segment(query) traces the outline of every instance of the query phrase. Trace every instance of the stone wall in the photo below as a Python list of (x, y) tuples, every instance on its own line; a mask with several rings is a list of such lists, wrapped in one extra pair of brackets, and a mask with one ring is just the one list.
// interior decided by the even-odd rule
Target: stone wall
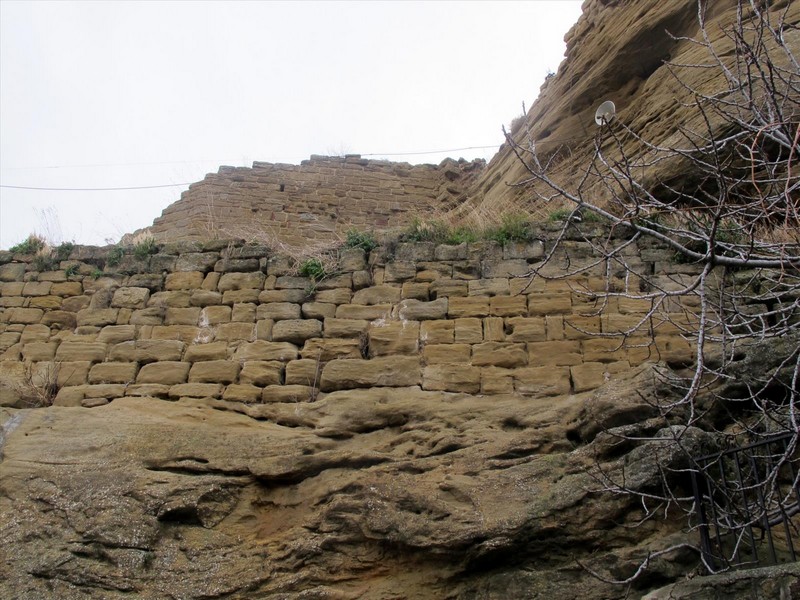
[[(146, 258), (126, 253), (115, 267), (108, 266), (109, 249), (77, 246), (56, 271), (35, 272), (31, 257), (0, 253), (0, 372), (5, 404), (17, 402), (27, 383), (41, 388), (57, 383), (56, 405), (98, 405), (120, 396), (207, 397), (246, 402), (304, 401), (332, 391), (357, 388), (418, 386), (425, 390), (546, 397), (586, 391), (646, 360), (686, 360), (691, 352), (674, 323), (682, 320), (677, 305), (652, 320), (656, 344), (648, 346), (646, 337), (633, 337), (623, 346), (618, 339), (590, 335), (626, 330), (639, 322), (650, 303), (619, 297), (599, 315), (592, 291), (604, 289), (603, 265), (597, 265), (586, 275), (566, 281), (531, 280), (523, 276), (542, 259), (547, 242), (513, 243), (480, 242), (455, 246), (400, 242), (365, 254), (361, 249), (341, 249), (336, 273), (316, 282), (298, 275), (294, 260), (257, 245), (238, 246), (220, 242), (164, 244)], [(565, 254), (547, 267), (552, 275), (597, 260), (589, 242), (565, 242)], [(662, 262), (665, 253), (642, 246), (634, 249), (646, 271), (664, 272), (665, 283), (682, 266)]]
[(416, 165), (363, 159), (356, 154), (344, 158), (315, 156), (299, 165), (254, 162), (252, 168), (221, 167), (219, 171), (192, 185), (154, 221), (150, 231), (157, 240), (208, 240), (216, 237), (277, 240), (295, 246), (305, 246), (318, 240), (329, 241), (341, 236), (350, 228), (369, 228), (388, 229), (405, 225), (415, 216), (450, 209), (465, 199), (465, 190), (484, 167), (484, 161), (473, 162), (446, 160), (439, 165)]

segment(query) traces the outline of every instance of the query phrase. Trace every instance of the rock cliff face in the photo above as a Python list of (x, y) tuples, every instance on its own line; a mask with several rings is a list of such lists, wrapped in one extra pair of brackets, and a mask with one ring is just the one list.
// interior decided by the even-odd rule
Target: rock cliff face
[[(674, 597), (800, 597), (798, 564), (787, 565), (759, 584), (752, 574), (696, 583), (697, 555), (680, 544), (697, 542), (680, 512), (642, 522), (642, 499), (605, 490), (604, 477), (620, 480), (647, 499), (661, 487), (657, 464), (682, 474), (681, 457), (653, 438), (679, 434), (688, 452), (705, 454), (715, 449), (715, 436), (693, 428), (665, 430), (652, 405), (674, 394), (654, 376), (653, 360), (663, 358), (678, 370), (689, 354), (676, 330), (665, 324), (663, 352), (653, 356), (591, 338), (585, 333), (623, 327), (642, 307), (619, 304), (601, 319), (591, 311), (592, 274), (572, 286), (527, 286), (520, 276), (547, 250), (545, 235), (540, 245), (398, 246), (393, 261), (350, 254), (340, 275), (316, 286), (293, 275), (288, 260), (259, 247), (196, 242), (159, 246), (152, 256), (115, 256), (117, 265), (96, 279), (110, 252), (80, 247), (54, 271), (37, 272), (29, 260), (0, 253), (0, 383), (17, 379), (43, 397), (0, 385), (0, 596), (21, 599), (60, 598), (468, 599)], [(569, 56), (527, 117), (532, 133), (542, 146), (574, 143), (561, 161), (567, 176), (581, 164), (597, 103), (611, 97), (623, 117), (663, 139), (683, 116), (660, 61), (666, 58), (693, 60), (688, 44), (665, 35), (696, 33), (693, 1), (586, 1), (583, 16), (569, 35)], [(505, 184), (524, 174), (506, 148), (493, 160), (469, 194), (470, 209), (491, 210), (515, 197)], [(210, 189), (230, 174), (224, 188), (247, 196), (260, 182), (246, 180), (260, 169), (275, 195), (292, 191), (277, 168), (259, 166), (245, 173), (221, 174), (202, 189)], [(445, 182), (407, 185), (438, 197), (463, 201), (474, 172), (462, 163)], [(668, 276), (694, 265), (671, 265), (662, 251), (636, 248), (642, 267)], [(675, 546), (675, 550), (658, 556), (630, 587), (609, 584), (590, 575), (590, 568), (613, 580), (630, 578), (648, 554)], [(576, 239), (553, 268), (592, 259), (590, 246)], [(374, 171), (392, 184), (431, 175), (425, 169), (408, 177), (380, 164)], [(732, 1), (709, 2), (712, 24), (730, 18)], [(324, 190), (325, 211), (336, 205), (337, 189)], [(690, 495), (689, 483), (678, 477), (672, 489)], [(394, 212), (390, 199), (380, 198), (377, 207)], [(182, 213), (191, 229), (192, 206)]]

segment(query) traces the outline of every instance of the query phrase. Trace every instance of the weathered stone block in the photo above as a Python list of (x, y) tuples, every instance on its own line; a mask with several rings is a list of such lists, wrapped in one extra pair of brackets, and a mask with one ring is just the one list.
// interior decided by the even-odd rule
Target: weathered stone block
[(436, 300), (427, 302), (411, 299), (402, 300), (398, 306), (398, 315), (400, 319), (418, 321), (446, 319), (448, 308), (448, 298), (440, 298)]
[(153, 307), (189, 307), (191, 303), (191, 293), (188, 291), (166, 291), (164, 292), (158, 292), (151, 294), (151, 298), (148, 302), (148, 306)]
[(384, 281), (388, 283), (397, 282), (401, 282), (415, 277), (417, 271), (416, 266), (413, 262), (407, 261), (395, 261), (386, 264), (384, 274)]
[(178, 257), (173, 270), (177, 272), (186, 271), (199, 271), (204, 273), (213, 269), (220, 256), (218, 252), (190, 252), (182, 254)]
[(564, 334), (566, 339), (589, 339), (593, 334), (600, 333), (601, 329), (600, 320), (599, 316), (580, 316), (575, 315), (564, 318)]
[(426, 390), (457, 392), (475, 394), (479, 392), (481, 387), (481, 373), (479, 369), (468, 365), (450, 364), (437, 364), (431, 366), (427, 366), (423, 369), (422, 388)]
[(467, 244), (465, 242), (457, 245), (448, 245), (444, 244), (436, 246), (434, 250), (434, 259), (438, 261), (456, 261), (465, 260), (467, 257)]
[(86, 308), (78, 311), (77, 316), (77, 326), (93, 326), (102, 327), (108, 325), (116, 324), (119, 311), (117, 308), (106, 308), (102, 309)]
[[(22, 281), (16, 282), (6, 282), (0, 283), (0, 297), (21, 296), (26, 283)], [(81, 294), (81, 291), (77, 292)]]
[(464, 297), (468, 296), (468, 282), (464, 281), (443, 279), (439, 279), (429, 284), (430, 296), (433, 299), (445, 297), (451, 298), (456, 297)]
[(307, 302), (302, 305), (301, 310), (303, 318), (310, 319), (319, 319), (321, 320), (326, 318), (335, 316), (336, 308), (336, 304), (316, 302)]
[(426, 282), (412, 282), (408, 281), (402, 284), (401, 293), (401, 298), (406, 299), (412, 299), (422, 301), (429, 301), (429, 292), (430, 284)]
[(261, 386), (274, 385), (279, 385), (283, 383), (284, 363), (276, 361), (264, 361), (255, 360), (251, 361), (244, 361), (239, 376), (240, 383), (245, 384)]
[(187, 382), (188, 374), (192, 364), (187, 362), (171, 361), (161, 361), (142, 366), (135, 381), (140, 384), (151, 384), (174, 385)]
[(0, 314), (0, 320), (10, 323), (17, 323), (24, 324), (39, 323), (44, 315), (44, 310), (37, 308), (11, 308)]
[(469, 296), (495, 296), (500, 295), (509, 296), (509, 280), (506, 278), (495, 278), (493, 279), (480, 279), (468, 281)]
[(467, 344), (456, 344), (448, 343), (446, 344), (429, 344), (425, 346), (422, 353), (424, 362), (428, 365), (453, 363), (468, 364), (470, 360), (471, 350), (471, 346)]
[(485, 367), (481, 369), (481, 393), (489, 395), (504, 394), (512, 394), (514, 391), (514, 383), (513, 372), (511, 369), (507, 369), (496, 367)]
[(579, 341), (565, 341), (531, 342), (527, 344), (529, 359), (529, 365), (534, 366), (554, 365), (557, 366), (571, 366), (579, 364), (583, 361)]
[(84, 398), (98, 398), (113, 399), (123, 397), (124, 395), (126, 384), (106, 383), (100, 383), (98, 384), (89, 384), (80, 386), (83, 393)]
[(483, 277), (487, 279), (494, 278), (506, 278), (526, 275), (530, 272), (530, 267), (525, 259), (510, 259), (499, 261), (484, 261), (482, 272)]
[(301, 305), (287, 302), (279, 302), (259, 305), (257, 309), (257, 319), (268, 319), (276, 321), (291, 319), (300, 319), (301, 315)]
[(196, 325), (198, 324), (201, 312), (201, 308), (197, 307), (190, 307), (186, 308), (167, 308), (165, 312), (164, 321), (164, 325)]
[(363, 289), (353, 293), (352, 304), (373, 305), (380, 304), (395, 303), (400, 300), (401, 292), (401, 288), (388, 285), (381, 285)]
[(627, 351), (624, 346), (624, 340), (621, 338), (594, 338), (581, 341), (584, 362), (598, 362), (603, 363), (614, 362), (627, 359)]
[(235, 322), (252, 323), (256, 323), (257, 307), (255, 303), (239, 303), (232, 306), (231, 321)]
[(318, 360), (322, 362), (343, 358), (362, 358), (361, 349), (361, 344), (360, 339), (313, 338), (307, 340), (303, 348), (300, 352), (300, 356), (304, 358)]
[(326, 277), (316, 282), (313, 287), (317, 290), (334, 289), (348, 289), (352, 288), (352, 275), (349, 273), (345, 273)]
[(22, 295), (27, 297), (40, 296), (45, 296), (50, 295), (50, 291), (53, 284), (47, 281), (30, 281), (24, 284)]
[(85, 384), (88, 379), (88, 373), (93, 364), (89, 361), (63, 361), (58, 364), (57, 383), (60, 388), (68, 386), (77, 386)]
[(536, 397), (547, 397), (568, 394), (570, 390), (570, 371), (568, 367), (559, 367), (548, 366), (544, 367), (529, 367), (514, 370), (515, 389), (519, 393)]
[(189, 345), (186, 349), (183, 360), (189, 362), (194, 362), (212, 360), (223, 360), (227, 358), (227, 349), (228, 347), (226, 342), (212, 342), (210, 343)]
[(306, 290), (310, 288), (313, 282), (309, 278), (305, 277), (284, 275), (277, 277), (275, 284), (275, 289), (291, 289)]
[(531, 293), (528, 297), (528, 316), (540, 316), (556, 314), (569, 314), (572, 310), (572, 304), (570, 294), (566, 293), (546, 294), (548, 293)]
[(207, 306), (202, 309), (199, 322), (202, 326), (211, 326), (223, 323), (227, 323), (231, 321), (231, 316), (232, 310), (230, 306), (223, 305), (221, 306)]
[(248, 289), (261, 290), (264, 284), (266, 275), (258, 271), (253, 272), (227, 272), (222, 275), (217, 286), (218, 291), (223, 292), (231, 290), (241, 290)]
[(256, 339), (255, 334), (256, 327), (254, 323), (233, 322), (220, 324), (213, 328), (213, 336), (215, 340), (222, 341), (244, 341), (248, 342)]
[(228, 290), (223, 293), (223, 304), (230, 305), (248, 303), (257, 304), (261, 291), (256, 289), (242, 289), (240, 290)]
[(436, 321), (425, 321), (421, 322), (420, 331), (420, 341), (425, 344), (450, 344), (454, 342), (455, 321), (438, 320)]
[(477, 318), (462, 318), (454, 320), (454, 341), (458, 343), (474, 344), (483, 342), (483, 327), (482, 320)]
[(547, 339), (546, 333), (545, 320), (540, 317), (511, 317), (506, 319), (506, 326), (507, 340), (514, 342), (528, 342), (543, 341)]
[(119, 343), (112, 347), (109, 353), (109, 359), (115, 361), (135, 361), (142, 364), (162, 360), (168, 361), (172, 360), (177, 361), (181, 359), (185, 345), (184, 343), (176, 340), (138, 340)]
[(272, 329), (272, 340), (275, 342), (289, 342), (299, 345), (303, 345), (307, 339), (311, 338), (322, 337), (322, 322), (315, 319), (289, 319), (275, 322)]
[(260, 262), (258, 258), (223, 258), (215, 263), (214, 270), (217, 272), (237, 272), (241, 273), (248, 272), (259, 271), (260, 266)]
[(42, 318), (41, 323), (46, 326), (56, 329), (70, 330), (77, 327), (77, 318), (74, 312), (59, 310), (53, 310), (45, 313)]
[[(282, 289), (280, 290), (268, 289), (260, 292), (258, 298), (259, 303), (263, 304), (276, 303), (287, 303), (300, 304), (308, 299), (308, 293), (303, 289)], [(346, 289), (348, 301), (350, 296), (350, 291)], [(334, 292), (334, 290), (328, 290), (328, 292)]]
[(498, 342), (505, 341), (506, 337), (505, 332), (505, 322), (503, 318), (499, 317), (488, 317), (483, 319), (483, 339), (488, 342), (491, 341)]
[(287, 342), (269, 342), (260, 340), (253, 342), (241, 344), (236, 350), (234, 354), (234, 360), (241, 361), (251, 360), (274, 361), (285, 361), (296, 360), (299, 354), (298, 349), (295, 345)]
[(30, 324), (24, 326), (21, 337), (19, 341), (23, 344), (27, 344), (31, 342), (38, 341), (46, 342), (50, 340), (51, 335), (51, 331), (49, 327), (43, 324)]
[(120, 308), (145, 308), (150, 297), (150, 289), (142, 287), (121, 287), (115, 291), (111, 303), (111, 307)]
[(261, 401), (262, 392), (262, 388), (256, 386), (245, 384), (232, 384), (227, 386), (223, 394), (223, 400), (234, 402), (253, 403)]
[(480, 279), (482, 275), (481, 263), (478, 259), (458, 262), (453, 265), (453, 278), (457, 280), (475, 280)]
[(323, 290), (317, 291), (314, 298), (318, 302), (330, 303), (335, 305), (348, 304), (351, 302), (353, 292), (349, 289), (337, 288), (339, 289)]
[(369, 306), (365, 306), (353, 304), (346, 304), (337, 306), (336, 319), (349, 319), (366, 320), (370, 321), (378, 319), (386, 319), (390, 317), (392, 308), (392, 304), (381, 304)]
[(339, 267), (342, 271), (349, 272), (365, 270), (367, 267), (366, 258), (366, 254), (364, 250), (360, 248), (345, 248), (340, 251), (339, 260)]
[(23, 281), (26, 269), (26, 265), (22, 263), (9, 263), (0, 265), (0, 281), (5, 282)]
[(188, 325), (172, 325), (168, 326), (153, 326), (150, 333), (151, 340), (177, 340), (189, 344), (198, 342), (202, 336), (202, 329), (197, 327)]
[(190, 306), (196, 306), (203, 307), (222, 304), (222, 293), (209, 290), (195, 290), (191, 292), (190, 301)]
[(170, 385), (149, 383), (147, 384), (131, 384), (126, 387), (124, 396), (161, 398), (165, 399), (169, 397), (169, 393)]
[(489, 297), (450, 297), (448, 305), (448, 315), (450, 318), (479, 317), (483, 317), (488, 316), (490, 311), (489, 306)]
[(509, 368), (524, 366), (528, 363), (528, 356), (525, 344), (517, 343), (489, 342), (478, 344), (472, 346), (472, 364), (478, 366), (495, 366)]
[(527, 315), (527, 297), (523, 295), (518, 296), (495, 296), (490, 299), (490, 309), (492, 315), (500, 317), (509, 317)]
[(286, 364), (285, 375), (285, 385), (299, 385), (317, 387), (319, 382), (324, 363), (313, 359), (298, 359), (300, 360), (291, 361)]
[(80, 282), (72, 281), (68, 281), (66, 282), (62, 282), (54, 283), (51, 289), (51, 294), (62, 297), (77, 296), (81, 295), (84, 291)]
[(321, 383), (321, 391), (329, 391), (367, 387), (402, 387), (419, 385), (421, 381), (421, 371), (418, 357), (409, 356), (378, 357), (371, 360), (345, 359), (332, 361), (326, 364), (322, 374)]
[(134, 381), (138, 370), (138, 364), (134, 362), (117, 363), (117, 362), (96, 363), (91, 369), (88, 376), (88, 383), (92, 384), (109, 383), (118, 383), (122, 384)]
[(134, 310), (130, 318), (130, 324), (135, 325), (162, 325), (164, 318), (165, 309), (161, 307), (150, 307), (145, 309)]
[(169, 390), (169, 398), (178, 399), (183, 397), (200, 398), (208, 397), (215, 398), (220, 398), (222, 391), (222, 385), (217, 383), (186, 383), (172, 386)]
[(316, 396), (316, 389), (308, 386), (298, 385), (271, 385), (264, 388), (262, 395), (262, 403), (281, 402), (307, 402), (312, 401)]
[(56, 351), (58, 347), (58, 342), (31, 342), (33, 343), (24, 344), (22, 350), (23, 359), (28, 362), (50, 361), (54, 359)]
[(81, 361), (100, 362), (105, 359), (107, 350), (107, 344), (100, 342), (85, 342), (65, 341), (60, 344), (56, 352), (56, 360), (61, 361)]
[(28, 307), (33, 308), (41, 308), (47, 311), (61, 308), (62, 298), (57, 296), (39, 296), (28, 299)]
[(221, 383), (228, 384), (236, 381), (241, 367), (237, 361), (218, 360), (216, 361), (205, 361), (193, 363), (189, 372), (189, 383)]
[(0, 353), (4, 352), (13, 345), (18, 343), (20, 339), (21, 335), (19, 332), (5, 332), (0, 334)]
[(414, 354), (418, 353), (420, 325), (418, 321), (381, 321), (371, 322), (368, 329), (369, 351), (369, 356), (393, 356), (403, 354)]

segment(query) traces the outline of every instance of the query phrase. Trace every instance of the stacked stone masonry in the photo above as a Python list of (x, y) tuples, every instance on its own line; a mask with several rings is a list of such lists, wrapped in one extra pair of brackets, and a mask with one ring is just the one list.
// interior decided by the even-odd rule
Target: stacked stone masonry
[[(144, 261), (126, 254), (120, 264), (98, 276), (109, 250), (78, 246), (57, 271), (33, 272), (30, 257), (0, 254), (0, 393), (11, 394), (25, 385), (57, 384), (56, 404), (94, 406), (120, 396), (148, 396), (170, 399), (200, 397), (245, 402), (301, 402), (338, 390), (386, 386), (478, 394), (518, 394), (524, 397), (548, 397), (591, 390), (623, 371), (649, 360), (684, 360), (692, 353), (675, 324), (686, 318), (678, 307), (651, 320), (655, 344), (641, 332), (625, 341), (591, 334), (625, 331), (641, 322), (649, 302), (616, 297), (600, 314), (592, 292), (604, 289), (601, 264), (587, 275), (565, 281), (526, 278), (531, 267), (541, 262), (546, 245), (538, 241), (500, 246), (492, 241), (452, 246), (400, 242), (391, 254), (383, 247), (367, 255), (360, 249), (341, 249), (338, 272), (317, 282), (297, 275), (294, 262), (261, 246), (236, 246), (223, 242), (166, 244)], [(575, 241), (569, 247), (571, 267), (595, 261), (589, 244)], [(567, 265), (556, 260), (547, 267), (552, 275)], [(640, 250), (641, 257), (657, 261), (660, 253)], [(644, 269), (667, 269), (665, 265), (641, 261)]]
[(407, 225), (413, 218), (429, 214), (434, 209), (447, 211), (465, 200), (467, 190), (484, 169), (485, 161), (444, 160), (440, 165), (418, 165), (363, 159), (356, 154), (345, 157), (314, 156), (298, 165), (255, 162), (252, 167), (221, 167), (219, 171), (192, 185), (153, 222), (150, 232), (159, 241), (204, 240), (216, 237), (267, 238), (294, 246), (307, 246), (309, 242), (335, 240), (352, 228), (377, 228), (383, 230)]

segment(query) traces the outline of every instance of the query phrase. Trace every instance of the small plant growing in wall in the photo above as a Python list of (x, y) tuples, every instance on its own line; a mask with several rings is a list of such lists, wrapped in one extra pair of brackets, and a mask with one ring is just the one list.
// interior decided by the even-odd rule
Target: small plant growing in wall
[(146, 260), (149, 256), (157, 251), (157, 246), (154, 238), (148, 237), (135, 245), (133, 253), (137, 260)]
[(524, 214), (516, 213), (510, 213), (503, 216), (501, 223), (497, 228), (487, 231), (485, 238), (496, 241), (503, 245), (513, 242), (523, 242), (532, 241), (535, 237), (535, 235), (530, 218)]
[(347, 232), (346, 236), (345, 247), (348, 248), (361, 248), (367, 253), (377, 247), (378, 243), (372, 233), (352, 229)]
[(111, 267), (119, 265), (124, 255), (124, 249), (120, 246), (116, 246), (110, 250), (108, 256), (106, 260), (106, 264)]
[(43, 238), (35, 234), (30, 234), (26, 240), (10, 248), (10, 252), (14, 253), (30, 255), (39, 252), (45, 247), (46, 243)]
[(71, 242), (62, 242), (55, 250), (55, 259), (58, 261), (63, 261), (68, 260), (74, 248), (74, 244)]
[(302, 263), (299, 269), (299, 275), (310, 278), (314, 281), (318, 281), (322, 279), (327, 275), (323, 264), (318, 258), (309, 258)]

